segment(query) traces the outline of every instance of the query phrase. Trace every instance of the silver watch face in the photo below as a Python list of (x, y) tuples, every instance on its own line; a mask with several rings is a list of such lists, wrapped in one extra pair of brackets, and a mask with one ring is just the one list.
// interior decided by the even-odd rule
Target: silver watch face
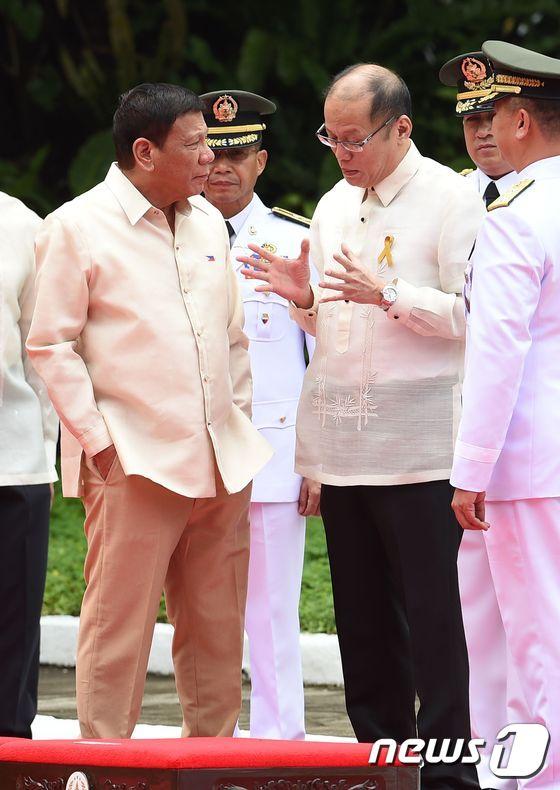
[(384, 287), (382, 291), (383, 301), (387, 303), (392, 304), (396, 301), (397, 297), (397, 290), (395, 286), (389, 285)]

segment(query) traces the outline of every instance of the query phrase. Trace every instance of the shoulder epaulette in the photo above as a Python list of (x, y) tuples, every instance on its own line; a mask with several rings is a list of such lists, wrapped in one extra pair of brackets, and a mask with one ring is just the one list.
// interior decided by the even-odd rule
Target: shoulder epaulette
[(303, 216), (279, 207), (272, 207), (272, 213), (276, 216), (278, 216), (293, 222), (304, 226), (309, 227), (311, 223), (311, 220)]
[(513, 186), (488, 205), (487, 211), (491, 211), (498, 208), (509, 206), (517, 197), (534, 183), (535, 179), (524, 179)]
[(464, 176), (466, 176), (473, 172), (474, 172), (474, 168), (466, 168), (461, 171), (460, 171), (459, 175)]

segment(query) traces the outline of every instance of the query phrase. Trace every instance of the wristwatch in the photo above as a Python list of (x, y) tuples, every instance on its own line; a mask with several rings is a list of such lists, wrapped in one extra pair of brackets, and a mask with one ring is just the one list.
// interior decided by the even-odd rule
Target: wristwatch
[(388, 311), (392, 307), (396, 301), (398, 296), (398, 292), (395, 284), (387, 284), (382, 290), (381, 295), (382, 293), (381, 307), (384, 311)]

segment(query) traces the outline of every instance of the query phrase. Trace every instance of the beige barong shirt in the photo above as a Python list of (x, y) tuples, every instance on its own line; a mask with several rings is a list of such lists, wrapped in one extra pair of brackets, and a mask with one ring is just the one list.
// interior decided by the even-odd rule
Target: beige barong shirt
[(481, 198), (465, 180), (450, 169), (420, 155), (414, 143), (396, 169), (373, 189), (366, 191), (342, 180), (320, 200), (311, 225), (311, 256), (319, 271), (343, 268), (332, 259), (345, 242), (362, 262), (390, 282), (396, 280), (398, 300), (387, 313), (377, 306), (340, 302), (317, 304), (321, 295), (332, 296), (331, 290), (316, 293), (315, 304), (308, 310), (292, 309), (292, 315), (304, 330), (316, 335), (316, 349), (305, 376), (297, 417), (296, 470), (302, 475), (330, 485), (393, 485), (449, 478), (460, 409), (460, 386), (463, 364), (465, 323), (462, 290), (467, 260), (485, 211)]
[(247, 340), (243, 332), (243, 308), (229, 256), (229, 241), (222, 215), (199, 195), (177, 206), (174, 235), (163, 212), (151, 205), (114, 163), (104, 182), (56, 210), (45, 221), (37, 236), (38, 290), (36, 309), (26, 346), (33, 363), (45, 383), (62, 423), (62, 470), (64, 494), (75, 497), (81, 493), (80, 463), (83, 453), (91, 457), (114, 442), (124, 473), (142, 475), (173, 491), (189, 497), (212, 497), (216, 492), (214, 459), (229, 493), (243, 489), (273, 454), (251, 423), (251, 381)]

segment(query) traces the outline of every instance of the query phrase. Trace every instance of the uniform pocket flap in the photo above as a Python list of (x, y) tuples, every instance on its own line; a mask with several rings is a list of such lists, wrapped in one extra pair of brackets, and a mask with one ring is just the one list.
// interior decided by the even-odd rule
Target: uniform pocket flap
[(266, 428), (284, 428), (294, 426), (296, 422), (297, 409), (298, 403), (298, 399), (289, 399), (291, 400), (268, 401), (253, 404), (253, 423), (257, 429)]

